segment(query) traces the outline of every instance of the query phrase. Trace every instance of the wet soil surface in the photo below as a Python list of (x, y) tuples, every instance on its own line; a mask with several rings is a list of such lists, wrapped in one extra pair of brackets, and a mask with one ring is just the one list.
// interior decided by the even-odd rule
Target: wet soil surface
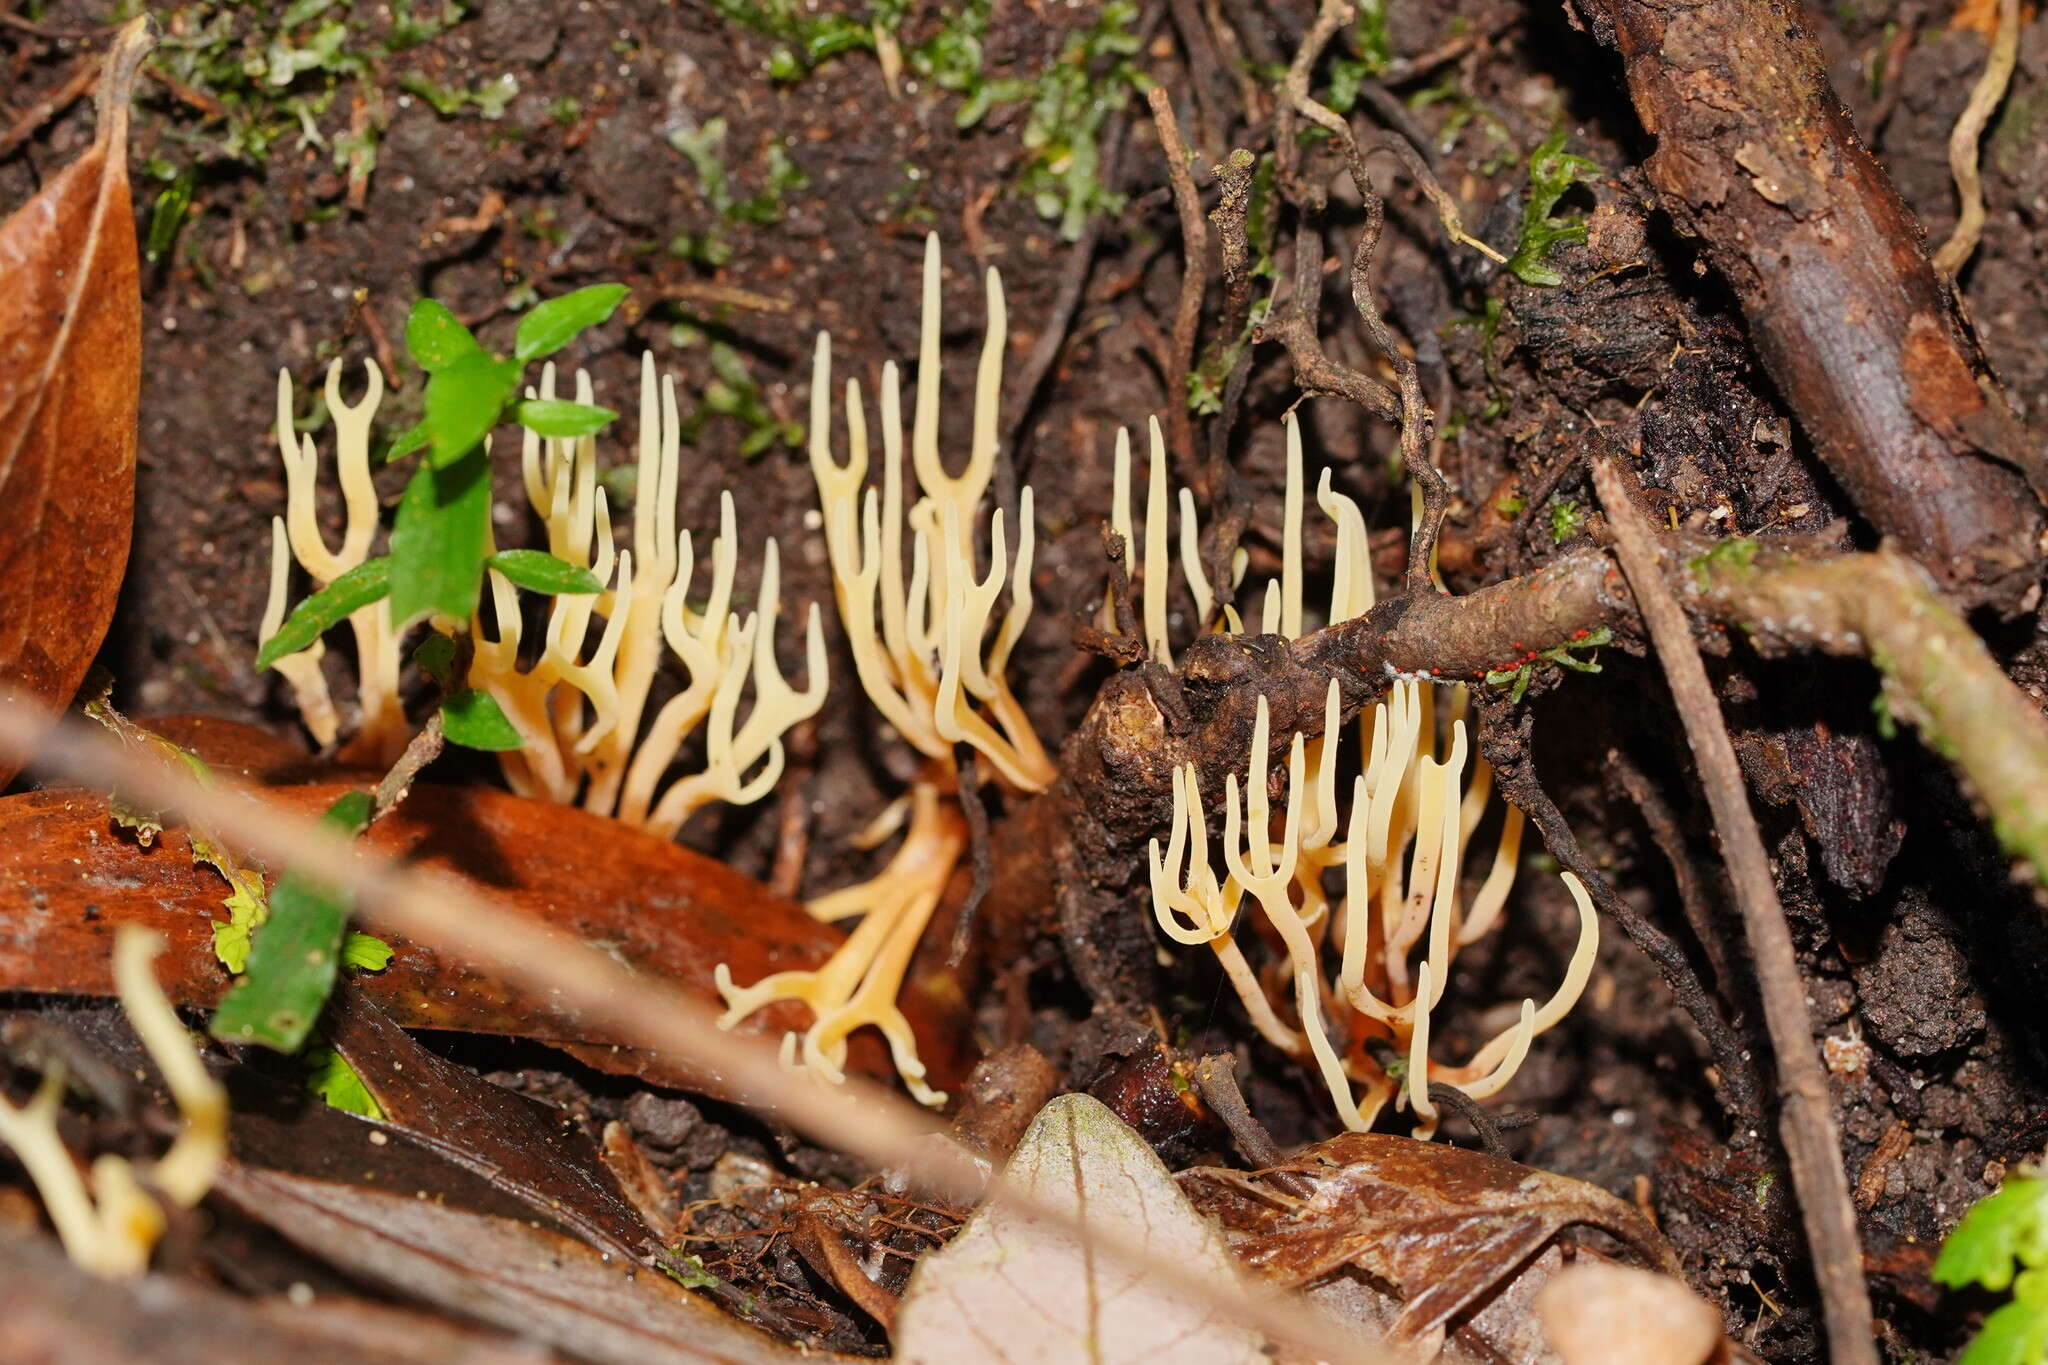
[[(964, 446), (986, 267), (1002, 272), (1012, 374), (1048, 325), (1067, 339), (1033, 406), (1008, 409), (1000, 490), (1033, 485), (1040, 533), (1035, 619), (1010, 675), (1048, 742), (1072, 727), (1102, 671), (1076, 662), (1070, 630), (1099, 601), (1112, 434), (1183, 396), (1157, 363), (1180, 275), (1177, 229), (1158, 145), (1135, 100), (1086, 290), (1069, 319), (1053, 313), (1075, 247), (1016, 185), (1035, 157), (1018, 104), (960, 128), (961, 96), (854, 50), (776, 80), (778, 40), (732, 18), (749, 5), (470, 2), (300, 6), (295, 45), (340, 22), (339, 52), (280, 86), (237, 71), (269, 50), (283, 5), (170, 4), (159, 10), (189, 78), (146, 85), (135, 145), (137, 220), (160, 252), (144, 276), (146, 351), (134, 568), (103, 658), (133, 712), (200, 711), (292, 728), (286, 697), (250, 666), (284, 486), (274, 435), (278, 370), (293, 376), (299, 428), (327, 440), (321, 377), (336, 358), (352, 400), (368, 357), (392, 371), (381, 433), (396, 434), (416, 416), (420, 380), (395, 344), (412, 301), (430, 293), (499, 345), (532, 299), (611, 279), (634, 287), (627, 314), (565, 355), (624, 416), (607, 446), (613, 496), (628, 504), (640, 353), (675, 378), (694, 428), (680, 479), (678, 524), (709, 533), (722, 489), (739, 503), (742, 604), (757, 586), (760, 544), (780, 543), (787, 605), (831, 600), (803, 441), (814, 336), (831, 331), (836, 372), (872, 386), (883, 362), (916, 354), (918, 264), (928, 231), (945, 244), (946, 449)], [(1557, 127), (1595, 166), (1563, 203), (1589, 230), (1551, 257), (1564, 283), (1540, 288), (1448, 250), (1425, 204), (1395, 172), (1380, 284), (1446, 421), (1439, 459), (1459, 491), (1443, 565), (1456, 591), (1526, 569), (1583, 537), (1588, 448), (1617, 440), (1687, 524), (1862, 536), (1772, 392), (1728, 295), (1657, 212), (1637, 165), (1649, 149), (1611, 61), (1549, 3), (1387, 1), (1391, 54), (1454, 53), (1394, 87), (1481, 237), (1513, 245), (1530, 151)], [(1906, 740), (1879, 740), (1860, 664), (1758, 664), (1737, 651), (1721, 667), (1809, 975), (1888, 1345), (1900, 1357), (1953, 1351), (1968, 1323), (1926, 1280), (1938, 1240), (2007, 1167), (2048, 1143), (2042, 926), (1945, 773)], [(1770, 1360), (1815, 1359), (1815, 1319), (1796, 1218), (1769, 1132), (1732, 1131), (1715, 1104), (1702, 1049), (1641, 957), (1610, 933), (1588, 1001), (1538, 1047), (1504, 1104), (1536, 1118), (1508, 1138), (1519, 1158), (1645, 1198), (1738, 1335)], [(1610, 778), (1609, 751), (1631, 754), (1671, 804), (1726, 946), (1693, 954), (1747, 1029), (1758, 1017), (1706, 821), (1654, 667), (1616, 656), (1603, 674), (1534, 689), (1539, 772), (1628, 894), (1679, 935), (1678, 885), (1643, 816)], [(1945, 143), (1985, 49), (1939, 5), (1868, 1), (1813, 9), (1842, 97), (1934, 241), (1955, 216)], [(2035, 422), (2048, 403), (2048, 17), (2026, 30), (2014, 88), (1984, 144), (1989, 224), (1963, 290), (1991, 362)], [(792, 768), (811, 824), (803, 893), (844, 884), (865, 865), (849, 841), (904, 779), (856, 687), (839, 686)], [(728, 1154), (784, 1162), (790, 1149), (665, 1097), (504, 1064), (500, 1071), (625, 1120), (695, 1179)], [(1528, 877), (1509, 930), (1460, 963), (1473, 1038), (1494, 1026), (1477, 1006), (1548, 990), (1569, 940), (1570, 906)], [(90, 0), (56, 0), (0, 31), (0, 129), (62, 85), (113, 11)], [(1307, 408), (1311, 454), (1397, 544), (1408, 515), (1386, 426), (1324, 399)], [(1260, 351), (1232, 451), (1254, 494), (1254, 576), (1276, 557), (1281, 460), (1276, 415), (1293, 400), (1285, 357)], [(1036, 72), (1100, 17), (1093, 5), (998, 0), (981, 47), (990, 71)], [(90, 139), (88, 100), (34, 128), (0, 163), (0, 210), (13, 208)], [(1254, 1047), (1250, 1101), (1285, 1142), (1323, 1136), (1330, 1118), (1293, 1068)], [(1241, 1047), (1248, 1030), (1213, 977), (1187, 969), (1159, 1003), (1170, 1034)], [(686, 840), (767, 876), (782, 816), (773, 802), (692, 824)], [(1285, 60), (1312, 16), (1300, 2), (1223, 3), (1253, 65)], [(1138, 65), (1177, 93), (1193, 86), (1163, 4), (1140, 13)], [(1061, 1057), (1086, 1006), (1054, 978), (1033, 987), (1033, 1037)], [(1368, 364), (1364, 337), (1332, 291), (1323, 322), (1335, 353)], [(496, 530), (508, 546), (534, 533), (509, 479)], [(2022, 675), (2041, 668), (2027, 622), (1997, 626)], [(905, 47), (943, 28), (942, 6), (911, 5)], [(1229, 150), (1183, 108), (1201, 166)], [(1262, 107), (1238, 135), (1269, 138)]]

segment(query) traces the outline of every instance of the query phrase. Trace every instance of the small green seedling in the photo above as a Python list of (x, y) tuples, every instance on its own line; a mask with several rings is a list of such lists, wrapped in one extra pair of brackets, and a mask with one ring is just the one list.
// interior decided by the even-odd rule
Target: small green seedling
[[(488, 567), (518, 585), (543, 594), (598, 593), (602, 586), (591, 572), (536, 549), (490, 552), (490, 471), (484, 443), (489, 433), (509, 419), (546, 438), (577, 438), (595, 433), (618, 416), (610, 409), (559, 400), (517, 398), (526, 365), (551, 355), (612, 315), (627, 292), (624, 286), (599, 284), (535, 306), (520, 319), (509, 358), (486, 350), (447, 307), (430, 299), (415, 305), (406, 328), (406, 348), (427, 376), (423, 419), (394, 443), (386, 462), (422, 457), (400, 500), (386, 556), (365, 561), (299, 604), (263, 646), (256, 660), (260, 669), (305, 649), (353, 613), (388, 597), (393, 628), (400, 633), (422, 620), (451, 641), (468, 630)], [(448, 741), (491, 751), (518, 747), (518, 736), (489, 696), (455, 686), (444, 679), (443, 728)]]
[(2012, 1299), (1988, 1314), (1980, 1331), (1960, 1357), (1959, 1365), (2039, 1365), (2048, 1360), (2048, 1180), (2033, 1172), (2008, 1178), (2004, 1186), (1972, 1206), (1943, 1246), (1932, 1272), (1933, 1280), (1952, 1289), (1973, 1285), (2001, 1294), (2011, 1291)]
[(1551, 288), (1563, 283), (1563, 278), (1546, 260), (1553, 249), (1561, 244), (1585, 240), (1588, 229), (1581, 216), (1553, 217), (1557, 203), (1572, 186), (1598, 172), (1597, 162), (1564, 151), (1568, 131), (1561, 124), (1531, 155), (1517, 247), (1508, 262), (1508, 269), (1526, 284)]
[[(1605, 626), (1592, 630), (1579, 632), (1569, 642), (1541, 651), (1532, 651), (1505, 667), (1487, 672), (1483, 680), (1488, 686), (1510, 686), (1510, 700), (1517, 703), (1521, 701), (1534, 677), (1534, 667), (1545, 661), (1577, 672), (1596, 673), (1603, 670), (1592, 652), (1612, 641), (1612, 631)], [(1589, 651), (1581, 658), (1575, 651)]]

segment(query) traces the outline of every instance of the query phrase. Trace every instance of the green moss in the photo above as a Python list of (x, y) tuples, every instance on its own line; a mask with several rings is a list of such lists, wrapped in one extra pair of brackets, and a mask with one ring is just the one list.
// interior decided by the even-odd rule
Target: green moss
[(1561, 123), (1530, 156), (1521, 223), (1516, 248), (1509, 260), (1507, 268), (1526, 284), (1550, 288), (1562, 283), (1564, 278), (1546, 263), (1548, 255), (1562, 243), (1584, 241), (1588, 227), (1579, 215), (1553, 216), (1558, 202), (1571, 187), (1599, 170), (1596, 162), (1564, 151), (1568, 131)]
[(1755, 539), (1744, 537), (1736, 537), (1721, 541), (1687, 563), (1697, 585), (1703, 590), (1710, 588), (1716, 578), (1742, 574), (1751, 568), (1760, 547)]
[(1551, 531), (1554, 543), (1563, 544), (1583, 529), (1585, 522), (1585, 512), (1575, 500), (1561, 499), (1552, 505), (1550, 520)]

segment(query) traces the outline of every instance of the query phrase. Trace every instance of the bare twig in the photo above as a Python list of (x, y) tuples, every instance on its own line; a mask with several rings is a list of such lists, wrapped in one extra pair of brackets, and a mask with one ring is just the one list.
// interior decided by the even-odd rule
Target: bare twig
[(1832, 1359), (1839, 1365), (1877, 1365), (1873, 1320), (1853, 1209), (1824, 1069), (1814, 1044), (1794, 946), (1733, 747), (1685, 613), (1665, 579), (1653, 532), (1631, 500), (1615, 467), (1604, 458), (1593, 461), (1594, 482), (1615, 534), (1615, 546), (1647, 629), (1662, 662), (1712, 810), (1744, 922), (1783, 1094), (1780, 1127), (1820, 1288)]
[(974, 749), (969, 744), (955, 745), (957, 757), (957, 796), (969, 830), (971, 879), (970, 890), (957, 915), (948, 958), (948, 967), (958, 967), (965, 958), (970, 944), (976, 915), (991, 886), (992, 870), (989, 847), (989, 818), (978, 775)]
[(80, 56), (63, 82), (32, 104), (0, 134), (0, 158), (5, 158), (36, 134), (43, 126), (61, 114), (93, 87), (101, 69), (102, 54), (88, 53)]
[(403, 800), (420, 771), (439, 757), (445, 747), (442, 712), (437, 708), (423, 727), (410, 740), (398, 759), (378, 784), (373, 803), (372, 820), (381, 818)]
[(1951, 132), (1948, 149), (1950, 165), (1960, 201), (1959, 216), (1951, 235), (1931, 257), (1935, 270), (1953, 278), (1970, 258), (1979, 242), (1986, 217), (1979, 163), (1979, 143), (1988, 121), (2004, 97), (2017, 61), (2020, 0), (2000, 0), (1998, 23), (1985, 68), (1973, 88), (1968, 101)]
[(1605, 764), (1615, 783), (1635, 806), (1671, 870), (1683, 912), (1723, 991), (1729, 990), (1734, 982), (1722, 937), (1715, 924), (1704, 878), (1688, 848), (1686, 836), (1674, 812), (1649, 777), (1622, 746), (1615, 746), (1609, 748)]
[(1188, 151), (1182, 140), (1167, 89), (1155, 85), (1148, 93), (1151, 116), (1160, 141), (1182, 233), (1183, 259), (1178, 301), (1171, 336), (1170, 365), (1167, 377), (1167, 423), (1174, 461), (1182, 481), (1202, 491), (1206, 480), (1196, 462), (1193, 422), (1189, 412), (1187, 384), (1193, 369), (1207, 278), (1207, 232), (1199, 196), (1188, 167)]
[(764, 294), (739, 287), (712, 282), (686, 280), (655, 285), (644, 291), (643, 298), (656, 301), (664, 300), (704, 306), (730, 307), (746, 311), (774, 314), (787, 313), (792, 305), (787, 298)]
[(1618, 893), (1600, 862), (1580, 844), (1565, 817), (1537, 780), (1528, 759), (1526, 733), (1508, 747), (1501, 742), (1530, 724), (1526, 711), (1515, 720), (1504, 697), (1481, 698), (1480, 752), (1494, 765), (1496, 785), (1503, 800), (1522, 810), (1538, 830), (1554, 859), (1581, 879), (1602, 915), (1617, 925), (1660, 973), (1673, 997), (1701, 1033), (1717, 1074), (1716, 1095), (1741, 1140), (1763, 1118), (1759, 1080), (1749, 1047), (1702, 984), (1681, 945)]
[[(1111, 215), (1099, 213), (1092, 216), (1081, 237), (1069, 247), (1051, 308), (1045, 323), (1002, 400), (1011, 417), (1001, 450), (1016, 453), (1041, 388), (1062, 349), (1085, 290), (1104, 228)], [(1106, 186), (1114, 186), (1129, 123), (1121, 112), (1111, 118), (1103, 136), (1098, 178)], [(1025, 472), (1018, 467), (1017, 476), (1020, 480)]]

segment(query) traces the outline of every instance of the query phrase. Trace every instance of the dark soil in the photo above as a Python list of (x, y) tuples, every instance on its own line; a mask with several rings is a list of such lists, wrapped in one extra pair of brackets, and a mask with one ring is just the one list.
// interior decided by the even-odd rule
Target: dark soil
[[(1003, 272), (1013, 375), (1047, 323), (1072, 247), (1011, 187), (1024, 119), (1013, 107), (961, 132), (955, 94), (908, 86), (892, 98), (871, 54), (845, 54), (786, 84), (765, 73), (773, 42), (698, 3), (469, 1), (462, 21), (417, 47), (385, 54), (386, 5), (341, 4), (368, 69), (307, 118), (328, 147), (303, 141), (296, 114), (262, 160), (232, 157), (191, 93), (146, 83), (135, 148), (138, 223), (188, 174), (193, 205), (144, 283), (146, 356), (134, 569), (102, 659), (134, 714), (200, 711), (290, 728), (286, 697), (251, 665), (283, 482), (272, 432), (277, 369), (291, 371), (306, 416), (328, 359), (388, 355), (414, 299), (431, 293), (500, 344), (526, 302), (600, 280), (632, 285), (630, 316), (569, 355), (625, 415), (610, 450), (632, 450), (637, 359), (648, 348), (690, 401), (712, 381), (711, 342), (734, 346), (778, 421), (805, 422), (812, 338), (829, 328), (839, 380), (916, 353), (918, 261), (928, 230), (946, 245), (948, 421), (964, 430), (985, 265)], [(1451, 430), (1439, 458), (1459, 494), (1442, 560), (1454, 591), (1525, 570), (1579, 539), (1577, 512), (1595, 503), (1582, 460), (1596, 441), (1618, 441), (1697, 528), (1862, 535), (1751, 354), (1741, 314), (1690, 243), (1670, 231), (1636, 167), (1649, 148), (1608, 55), (1547, 2), (1388, 0), (1392, 52), (1411, 57), (1472, 29), (1490, 38), (1397, 89), (1443, 154), (1439, 173), (1489, 241), (1513, 244), (1527, 153), (1561, 122), (1601, 173), (1562, 206), (1589, 215), (1589, 239), (1555, 254), (1564, 285), (1542, 289), (1448, 252), (1428, 208), (1386, 160), (1391, 199), (1382, 288)], [(1969, 1329), (1926, 1279), (1938, 1240), (2007, 1167), (2048, 1144), (2044, 927), (1943, 768), (1907, 740), (1879, 740), (1863, 666), (1827, 661), (1761, 665), (1738, 650), (1721, 666), (1824, 1038), (1887, 1349), (1897, 1359), (1947, 1355)], [(1536, 1118), (1507, 1137), (1517, 1158), (1645, 1198), (1737, 1336), (1774, 1362), (1816, 1359), (1816, 1313), (1796, 1216), (1769, 1129), (1730, 1129), (1696, 1038), (1644, 959), (1610, 932), (1586, 1004), (1540, 1043), (1503, 1105)], [(1103, 668), (1075, 665), (1069, 630), (1100, 598), (1112, 435), (1178, 398), (1155, 360), (1181, 274), (1177, 227), (1157, 144), (1135, 100), (1112, 213), (1058, 361), (1020, 427), (1001, 486), (1033, 485), (1039, 518), (1038, 615), (1010, 675), (1050, 742), (1072, 727)], [(1744, 957), (1691, 771), (1655, 666), (1612, 655), (1603, 674), (1533, 690), (1538, 772), (1632, 900), (1689, 944), (1709, 983), (1763, 1045)], [(1843, 98), (1934, 242), (1955, 218), (1945, 141), (1985, 51), (1937, 5), (1864, 0), (1813, 9)], [(2027, 30), (2014, 88), (1984, 147), (1990, 223), (1963, 290), (1987, 352), (2020, 412), (2039, 422), (2048, 400), (2048, 17)], [(830, 602), (804, 452), (783, 443), (743, 459), (744, 423), (711, 416), (682, 472), (680, 526), (712, 526), (720, 489), (736, 492), (745, 543), (780, 541), (787, 603)], [(843, 885), (863, 864), (847, 841), (895, 787), (858, 688), (839, 686), (796, 765), (812, 828), (802, 892)], [(679, 1098), (473, 1056), (627, 1121), (698, 1194), (727, 1153), (787, 1162), (791, 1151), (737, 1115), (703, 1116)], [(1512, 926), (1470, 957), (1455, 987), (1477, 1005), (1547, 988), (1558, 972), (1571, 912), (1549, 878), (1528, 878)], [(1397, 542), (1408, 516), (1389, 429), (1328, 398), (1310, 405), (1311, 481), (1323, 463)], [(0, 28), (0, 128), (56, 86), (96, 40), (59, 36), (109, 19), (99, 0), (56, 0), (16, 10), (46, 27)], [(1273, 555), (1281, 474), (1278, 414), (1293, 398), (1285, 357), (1260, 351), (1233, 454), (1252, 491), (1254, 563)], [(1688, 934), (1672, 869), (1606, 758), (1629, 754), (1670, 803), (1729, 969)], [(760, 221), (722, 221), (693, 165), (670, 140), (724, 120), (723, 163), (741, 199), (767, 189), (775, 147), (807, 178)], [(987, 60), (1030, 70), (1094, 18), (1091, 6), (997, 0)], [(13, 208), (90, 139), (89, 100), (38, 130), (0, 163), (0, 210)], [(1158, 1004), (1192, 1049), (1240, 1044), (1248, 1031), (1212, 978), (1186, 972)], [(1327, 1133), (1320, 1096), (1274, 1057), (1261, 1058), (1248, 1097), (1284, 1143)], [(687, 841), (766, 877), (782, 817), (773, 801), (694, 824)], [(1313, 10), (1301, 0), (1227, 2), (1259, 61), (1291, 53)], [(1034, 986), (1035, 1042), (1063, 1059), (1087, 1006), (1055, 971)], [(364, 99), (387, 120), (358, 205), (332, 148)], [(1173, 28), (1150, 11), (1141, 65), (1172, 91), (1191, 86)], [(464, 92), (510, 77), (518, 89), (495, 118), (473, 103), (445, 116), (405, 86)], [(166, 5), (172, 31), (194, 32), (226, 10), (253, 27), (272, 5)], [(1992, 623), (2022, 671), (2040, 675), (2042, 646), (2028, 621)], [(1363, 331), (1330, 299), (1323, 322), (1335, 353), (1366, 364)], [(416, 413), (419, 376), (401, 365), (383, 426), (394, 434)], [(671, 252), (678, 236), (712, 233), (730, 252), (716, 267)], [(706, 284), (778, 300), (780, 312), (703, 303)], [(531, 532), (523, 515), (499, 522), (505, 544)], [(1181, 1135), (1182, 1156), (1216, 1139)]]

